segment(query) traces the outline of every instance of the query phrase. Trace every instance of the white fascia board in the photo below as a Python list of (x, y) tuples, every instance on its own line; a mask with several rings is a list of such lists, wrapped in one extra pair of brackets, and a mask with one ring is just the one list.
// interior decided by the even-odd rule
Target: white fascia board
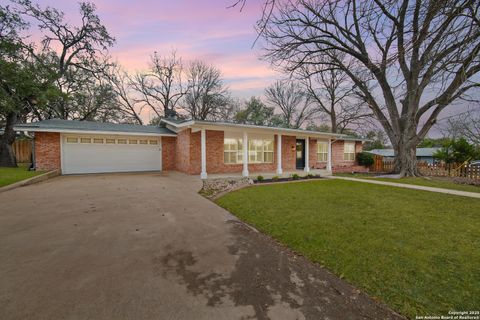
[(176, 134), (149, 133), (147, 132), (132, 132), (110, 131), (86, 130), (63, 129), (45, 128), (25, 128), (27, 127), (15, 128), (14, 126), (14, 130), (18, 131), (39, 132), (55, 132), (62, 133), (85, 134), (89, 134), (96, 135), (94, 134), (105, 135), (113, 135), (136, 136), (161, 136), (176, 137)]
[(274, 128), (251, 125), (233, 124), (216, 124), (196, 123), (191, 126), (193, 133), (202, 129), (222, 131), (241, 132), (245, 131), (250, 132), (256, 133), (273, 134), (277, 134), (290, 135), (298, 137), (315, 137), (328, 139), (329, 138), (333, 138), (344, 139), (345, 136), (337, 134), (324, 133), (293, 129), (279, 128)]
[(252, 132), (276, 134), (292, 135), (303, 138), (310, 137), (341, 140), (360, 141), (369, 141), (365, 139), (350, 137), (344, 134), (317, 132), (298, 129), (280, 128), (244, 124), (240, 124), (220, 122), (216, 123), (214, 122), (190, 120), (179, 124), (163, 119), (161, 120), (172, 127), (170, 129), (176, 132), (191, 128), (193, 132), (197, 132), (203, 129), (210, 130), (242, 132), (248, 130), (248, 132)]
[(180, 123), (171, 122), (171, 121), (164, 119), (161, 120), (161, 121), (176, 128), (182, 128), (190, 126), (194, 124), (195, 122), (196, 121), (192, 120)]

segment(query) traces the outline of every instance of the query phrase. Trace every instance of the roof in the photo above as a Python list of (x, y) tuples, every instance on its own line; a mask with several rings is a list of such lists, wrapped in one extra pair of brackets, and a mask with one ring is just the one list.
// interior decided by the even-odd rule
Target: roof
[[(442, 148), (435, 147), (433, 148), (417, 148), (416, 151), (416, 156), (419, 157), (432, 157), (434, 153), (435, 153)], [(388, 157), (394, 157), (394, 149), (372, 149), (374, 150), (364, 151), (366, 152), (381, 156)]]
[(215, 126), (237, 128), (254, 129), (267, 130), (271, 130), (277, 132), (292, 133), (304, 135), (309, 135), (320, 136), (337, 139), (355, 141), (368, 141), (368, 139), (360, 138), (347, 135), (327, 132), (323, 132), (300, 129), (285, 128), (281, 127), (267, 126), (244, 124), (235, 123), (231, 122), (217, 121), (195, 120), (174, 119), (168, 118), (170, 119), (163, 119), (160, 121), (176, 129), (180, 129), (187, 128), (194, 126)]
[(69, 132), (76, 133), (80, 132), (85, 133), (112, 133), (128, 135), (144, 135), (177, 136), (174, 132), (165, 127), (127, 124), (106, 123), (91, 121), (65, 120), (60, 119), (50, 119), (31, 123), (19, 124), (14, 126), (14, 129), (18, 131), (47, 132)]

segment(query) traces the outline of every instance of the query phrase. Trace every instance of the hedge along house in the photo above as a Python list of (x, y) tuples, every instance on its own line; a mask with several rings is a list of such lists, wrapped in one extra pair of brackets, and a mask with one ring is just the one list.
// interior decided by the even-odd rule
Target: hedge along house
[(355, 154), (361, 152), (363, 140), (345, 135), (294, 129), (194, 120), (185, 120), (163, 119), (160, 126), (147, 126), (52, 119), (38, 122), (16, 125), (15, 130), (34, 132), (34, 165), (37, 170), (60, 170), (62, 174), (146, 171), (179, 171), (206, 179), (209, 175), (248, 176), (266, 174), (282, 176), (301, 171), (327, 175), (332, 172), (363, 171), (367, 169), (355, 163)]

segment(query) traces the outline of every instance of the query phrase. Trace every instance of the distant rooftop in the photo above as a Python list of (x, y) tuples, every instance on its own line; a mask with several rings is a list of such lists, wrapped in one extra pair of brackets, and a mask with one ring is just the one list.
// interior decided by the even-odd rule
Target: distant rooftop
[(20, 131), (56, 131), (54, 130), (63, 131), (99, 131), (117, 133), (136, 133), (174, 135), (176, 134), (168, 129), (162, 126), (126, 124), (107, 123), (92, 121), (62, 120), (64, 119), (51, 119), (29, 123), (15, 125), (15, 130)]
[[(419, 157), (431, 157), (435, 153), (442, 148), (435, 147), (433, 148), (417, 148), (416, 151), (416, 156)], [(394, 149), (375, 149), (367, 151), (366, 152), (385, 157), (394, 157)]]

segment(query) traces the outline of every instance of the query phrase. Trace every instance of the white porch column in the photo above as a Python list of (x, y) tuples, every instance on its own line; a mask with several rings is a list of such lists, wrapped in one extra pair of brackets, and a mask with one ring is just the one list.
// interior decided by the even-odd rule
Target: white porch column
[(328, 144), (328, 150), (327, 161), (327, 165), (326, 169), (329, 171), (333, 170), (332, 169), (332, 143), (331, 139), (329, 139)]
[(207, 179), (206, 164), (206, 131), (205, 129), (201, 129), (201, 175), (201, 179)]
[(304, 171), (308, 173), (309, 171), (310, 173), (309, 158), (309, 137), (306, 137), (305, 140), (305, 164)]
[(243, 135), (243, 167), (242, 176), (247, 177), (249, 176), (248, 165), (248, 137), (246, 132), (244, 132)]
[(276, 173), (279, 175), (283, 174), (282, 165), (282, 136), (281, 134), (277, 134), (277, 169)]

